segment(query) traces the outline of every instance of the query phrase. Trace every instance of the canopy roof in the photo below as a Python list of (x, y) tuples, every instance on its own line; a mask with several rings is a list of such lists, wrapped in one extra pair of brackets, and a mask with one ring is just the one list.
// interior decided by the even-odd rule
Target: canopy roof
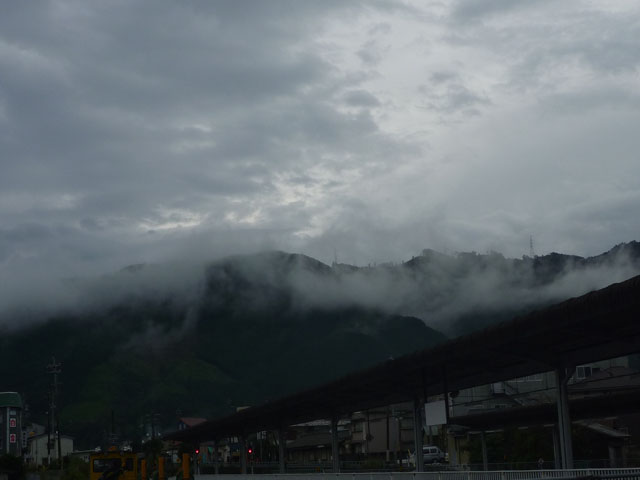
[(332, 382), (186, 429), (166, 435), (166, 439), (198, 442), (246, 433), (275, 429), (310, 420), (350, 414), (354, 412), (463, 389), (485, 384), (625, 355), (640, 351), (640, 275), (629, 280), (496, 325), (481, 331), (452, 340), (436, 347), (416, 352), (349, 375)]
[[(555, 424), (557, 420), (557, 407), (555, 403), (547, 403), (538, 405), (499, 409), (480, 413), (454, 417), (450, 419), (452, 424), (466, 427), (472, 430), (479, 431), (497, 430), (512, 427), (522, 427)], [(640, 389), (625, 392), (601, 395), (573, 400), (570, 402), (571, 408), (571, 420), (577, 420), (594, 419), (634, 413), (638, 411), (640, 403)]]

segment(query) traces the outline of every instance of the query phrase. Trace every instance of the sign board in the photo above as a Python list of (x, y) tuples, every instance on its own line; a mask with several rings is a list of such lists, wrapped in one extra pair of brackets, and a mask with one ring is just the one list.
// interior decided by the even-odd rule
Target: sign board
[(430, 402), (425, 404), (425, 422), (426, 426), (430, 426), (443, 425), (447, 423), (446, 418), (446, 411), (445, 400)]
[(17, 426), (17, 422), (15, 418), (11, 418), (10, 421), (10, 426), (11, 428), (15, 428)]
[(12, 443), (16, 443), (17, 439), (16, 438), (16, 434), (10, 434), (9, 437), (9, 442)]

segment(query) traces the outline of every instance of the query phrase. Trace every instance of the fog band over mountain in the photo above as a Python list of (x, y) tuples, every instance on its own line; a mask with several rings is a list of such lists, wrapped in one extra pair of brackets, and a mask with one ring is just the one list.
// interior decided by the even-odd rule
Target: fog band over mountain
[(448, 255), (429, 250), (401, 264), (385, 264), (361, 267), (335, 263), (332, 267), (307, 256), (275, 252), (233, 256), (210, 262), (194, 261), (133, 265), (107, 275), (59, 280), (45, 275), (25, 289), (19, 278), (13, 288), (3, 289), (0, 299), (1, 324), (14, 328), (62, 315), (80, 318), (123, 305), (168, 302), (185, 318), (182, 328), (189, 328), (195, 324), (201, 304), (218, 305), (225, 302), (229, 308), (256, 313), (281, 311), (293, 316), (312, 310), (329, 311), (355, 307), (375, 310), (389, 314), (418, 317), (430, 326), (451, 335), (455, 335), (624, 280), (640, 273), (640, 244), (633, 242), (620, 245), (600, 256), (587, 258), (556, 254), (518, 259), (508, 259), (498, 253), (460, 253)]

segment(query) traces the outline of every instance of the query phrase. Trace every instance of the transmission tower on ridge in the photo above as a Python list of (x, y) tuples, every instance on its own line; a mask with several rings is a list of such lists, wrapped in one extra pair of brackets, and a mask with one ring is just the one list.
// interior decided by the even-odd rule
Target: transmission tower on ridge
[(531, 258), (535, 258), (535, 255), (533, 243), (533, 238), (531, 234), (530, 236), (530, 256)]

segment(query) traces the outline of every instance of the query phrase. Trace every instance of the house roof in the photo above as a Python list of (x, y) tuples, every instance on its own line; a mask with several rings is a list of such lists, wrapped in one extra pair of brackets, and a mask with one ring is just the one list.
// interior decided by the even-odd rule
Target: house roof
[(207, 420), (206, 418), (194, 417), (182, 417), (178, 420), (187, 426), (190, 427), (206, 422)]
[(358, 411), (389, 405), (491, 383), (535, 374), (567, 366), (583, 364), (638, 352), (640, 346), (640, 275), (629, 280), (608, 287), (450, 341), (435, 347), (404, 356), (346, 376), (332, 382), (181, 431), (164, 435), (167, 439), (197, 441), (257, 431), (276, 429), (284, 426), (316, 419), (345, 415)]

